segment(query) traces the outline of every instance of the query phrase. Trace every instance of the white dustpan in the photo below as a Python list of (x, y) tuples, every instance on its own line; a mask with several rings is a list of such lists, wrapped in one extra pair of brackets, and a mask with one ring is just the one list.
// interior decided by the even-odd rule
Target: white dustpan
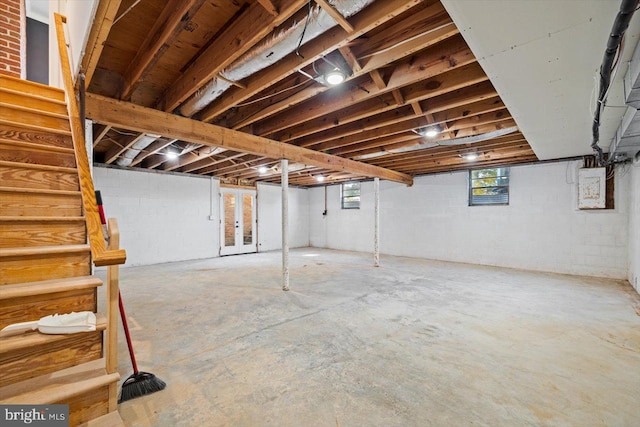
[(46, 334), (69, 334), (81, 332), (88, 332), (96, 330), (96, 315), (92, 312), (84, 311), (82, 312), (74, 312), (66, 314), (57, 314), (46, 316), (37, 321), (23, 322), (10, 325), (0, 331), (0, 337), (14, 335), (34, 330), (39, 330), (39, 332)]

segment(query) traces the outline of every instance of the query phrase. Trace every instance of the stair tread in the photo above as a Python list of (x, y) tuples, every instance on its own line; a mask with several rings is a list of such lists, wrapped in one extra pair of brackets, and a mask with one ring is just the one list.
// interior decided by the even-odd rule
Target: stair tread
[(79, 425), (78, 427), (121, 427), (125, 426), (124, 422), (121, 417), (118, 411), (114, 411), (107, 414), (89, 421), (85, 423)]
[(54, 166), (37, 164), (27, 163), (15, 162), (0, 160), (0, 166), (13, 167), (18, 167), (30, 169), (36, 169), (52, 171), (64, 172), (73, 173), (77, 173), (77, 168), (66, 167), (60, 166)]
[(105, 367), (105, 359), (102, 358), (48, 374), (43, 375), (5, 386), (0, 388), (0, 404), (52, 404), (58, 402), (62, 402), (96, 389), (110, 384), (119, 380), (119, 373), (107, 374)]
[(90, 252), (90, 246), (85, 244), (81, 245), (66, 245), (44, 246), (25, 247), (15, 248), (0, 248), (0, 258), (4, 257), (21, 256), (30, 255), (53, 254), (73, 253), (80, 252)]
[(5, 222), (37, 222), (84, 222), (86, 217), (80, 216), (21, 216), (0, 216), (0, 221)]
[(6, 285), (0, 287), (0, 300), (25, 297), (37, 295), (62, 292), (74, 290), (98, 287), (104, 283), (97, 276), (79, 276), (60, 279), (54, 279), (43, 281), (22, 283)]
[(66, 103), (66, 99), (65, 92), (61, 89), (43, 84), (5, 75), (0, 75), (0, 81), (4, 81), (1, 86), (6, 90), (7, 89), (16, 91), (26, 96), (36, 97), (40, 99), (43, 99)]
[(14, 104), (5, 102), (0, 102), (0, 106), (9, 108), (20, 111), (32, 113), (50, 117), (64, 119), (68, 118), (68, 114), (62, 114), (43, 110)]
[[(4, 87), (0, 87), (0, 91), (6, 92), (30, 98), (38, 99), (60, 105), (66, 105), (65, 99), (58, 99), (39, 95), (11, 89)], [(60, 90), (60, 94), (64, 97), (64, 92)], [(57, 88), (47, 87), (47, 88), (55, 90)]]
[(81, 196), (81, 191), (58, 190), (52, 189), (41, 189), (22, 187), (8, 187), (0, 186), (0, 192), (21, 193), (47, 194), (66, 195), (74, 195)]
[(9, 139), (5, 138), (0, 138), (0, 144), (3, 144), (30, 149), (34, 149), (39, 150), (60, 153), (73, 154), (75, 149), (65, 147), (61, 147), (53, 145), (35, 143)]
[[(60, 341), (77, 334), (60, 334), (56, 335), (48, 334), (44, 334), (37, 331), (32, 331), (21, 334), (5, 337), (0, 337), (0, 354), (15, 351), (21, 349)], [(96, 312), (96, 331), (105, 331), (107, 324), (107, 318), (102, 314)], [(94, 331), (89, 332), (83, 332), (86, 333), (93, 333)]]

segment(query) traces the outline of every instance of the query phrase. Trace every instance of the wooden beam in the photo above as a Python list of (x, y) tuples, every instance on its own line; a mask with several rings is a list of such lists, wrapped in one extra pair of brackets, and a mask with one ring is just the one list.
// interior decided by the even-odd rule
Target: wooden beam
[(387, 84), (384, 80), (379, 70), (375, 69), (376, 70), (373, 70), (369, 73), (373, 82), (374, 82), (376, 86), (379, 91), (383, 91), (387, 86)]
[(120, 99), (128, 99), (137, 86), (158, 61), (166, 51), (174, 42), (185, 26), (193, 17), (206, 0), (168, 0), (162, 12), (149, 32), (145, 40), (140, 46), (136, 55), (129, 65), (124, 75), (124, 83), (120, 95)]
[(339, 48), (339, 52), (341, 53), (343, 57), (354, 73), (358, 73), (362, 68), (358, 60), (352, 51), (350, 47), (344, 46)]
[(423, 111), (419, 101), (415, 101), (411, 103), (411, 106), (413, 110), (415, 115), (422, 115), (423, 113)]
[(199, 88), (208, 82), (227, 66), (237, 59), (266, 36), (275, 28), (291, 16), (307, 2), (306, 0), (282, 0), (279, 13), (275, 16), (271, 14), (259, 3), (252, 3), (240, 17), (236, 18), (226, 30), (194, 61), (168, 89), (158, 106), (165, 111), (171, 111), (177, 107)]
[[(405, 44), (400, 45), (368, 61), (366, 68), (362, 68), (355, 56), (350, 57), (351, 48), (344, 46), (340, 50), (348, 64), (352, 67), (353, 73), (348, 80), (352, 81), (357, 77), (369, 73), (376, 73), (377, 69), (431, 46), (447, 38), (452, 37), (459, 33), (453, 25), (444, 27), (432, 33), (425, 34)], [(235, 113), (227, 113), (228, 127), (238, 130), (246, 131), (244, 127), (275, 114), (311, 98), (329, 89), (328, 87), (315, 85), (306, 89), (301, 90), (281, 101), (274, 103), (272, 99), (262, 102), (255, 103), (247, 108), (240, 109)], [(449, 53), (455, 52), (456, 48), (451, 46)], [(465, 43), (464, 48), (470, 52)], [(381, 83), (383, 89), (387, 84)]]
[[(352, 88), (340, 97), (333, 97), (327, 96), (303, 104), (303, 108), (287, 111), (262, 122), (254, 125), (254, 133), (262, 136), (273, 135), (274, 139), (279, 139), (277, 133), (291, 127), (305, 123), (313, 119), (332, 115), (332, 112), (343, 110), (351, 104), (363, 101), (377, 96), (378, 90), (371, 84)], [(482, 69), (476, 62), (421, 81), (417, 84), (415, 89), (410, 92), (406, 91), (406, 100), (410, 102), (419, 99), (431, 98), (487, 80), (488, 78)], [(413, 81), (420, 72), (414, 69), (412, 77), (404, 76)], [(385, 107), (378, 102), (379, 110)], [(388, 89), (397, 86), (389, 85)], [(394, 99), (392, 107), (396, 107)], [(422, 73), (428, 74), (427, 70)]]
[[(319, 143), (335, 140), (386, 126), (399, 124), (403, 122), (415, 120), (424, 116), (424, 114), (416, 115), (411, 115), (412, 109), (408, 107), (397, 109), (392, 109), (383, 113), (358, 121), (335, 127), (327, 130), (318, 135), (311, 135), (315, 138), (306, 137), (296, 141), (296, 145), (309, 148)], [(444, 110), (434, 111), (431, 120), (427, 118), (427, 124), (440, 124), (447, 121), (457, 120), (475, 116), (506, 108), (498, 96), (496, 96), (488, 99), (457, 106)]]
[(105, 158), (105, 163), (110, 164), (117, 160), (120, 155), (130, 148), (137, 142), (142, 138), (145, 137), (145, 133), (141, 133), (138, 135), (133, 137), (129, 137), (125, 143), (121, 145), (115, 145), (106, 153)]
[(213, 103), (202, 111), (198, 116), (202, 120), (209, 121), (218, 116), (230, 108), (269, 87), (283, 78), (310, 64), (319, 58), (343, 46), (347, 46), (350, 42), (376, 27), (381, 25), (422, 2), (425, 0), (386, 0), (376, 2), (350, 18), (355, 31), (345, 37), (343, 29), (336, 27), (329, 29), (325, 33), (306, 43), (301, 48), (302, 57), (293, 53), (288, 55), (280, 61), (275, 66), (269, 67), (253, 75), (248, 81), (246, 90), (236, 89), (229, 89)]
[(279, 15), (278, 9), (277, 8), (271, 0), (257, 0), (264, 8), (267, 12), (276, 17)]
[(106, 135), (111, 128), (111, 126), (98, 124), (95, 124), (94, 127), (93, 132), (94, 136), (93, 147), (95, 148), (98, 144)]
[(121, 0), (100, 0), (96, 12), (88, 37), (86, 47), (86, 51), (81, 60), (81, 69), (85, 75), (85, 84), (88, 88), (94, 74), (106, 41), (121, 3)]
[(354, 33), (354, 28), (341, 13), (337, 10), (326, 0), (315, 0), (316, 3), (328, 14), (348, 33)]
[[(325, 138), (329, 133), (334, 131), (337, 127), (352, 123), (355, 127), (357, 122), (390, 111), (395, 111), (396, 107), (390, 94), (385, 94), (378, 98), (370, 99), (350, 106), (344, 109), (335, 111), (329, 114), (290, 128), (283, 132), (274, 135), (274, 139), (284, 142), (295, 140), (295, 144), (305, 146), (312, 141), (319, 142), (333, 138)], [(405, 101), (412, 102), (418, 102), (424, 100), (424, 104), (428, 106), (428, 110), (432, 112), (438, 112), (472, 103), (497, 96), (497, 92), (488, 80), (478, 84), (456, 90), (439, 96), (423, 98), (418, 91), (420, 83), (406, 88), (406, 92), (411, 94)]]
[(150, 156), (157, 153), (177, 141), (177, 139), (168, 139), (170, 140), (162, 139), (158, 139), (152, 143), (143, 150), (135, 157), (130, 165), (131, 167), (135, 166), (140, 163), (145, 159)]
[(87, 117), (104, 124), (146, 133), (158, 134), (198, 144), (227, 148), (232, 150), (255, 154), (275, 159), (286, 158), (292, 161), (310, 165), (369, 176), (412, 185), (413, 181), (411, 176), (353, 161), (253, 135), (240, 132), (152, 109), (88, 93), (86, 97), (86, 113)]
[(402, 94), (399, 89), (397, 89), (392, 91), (392, 94), (396, 102), (397, 106), (401, 106), (404, 105), (405, 101), (405, 100)]

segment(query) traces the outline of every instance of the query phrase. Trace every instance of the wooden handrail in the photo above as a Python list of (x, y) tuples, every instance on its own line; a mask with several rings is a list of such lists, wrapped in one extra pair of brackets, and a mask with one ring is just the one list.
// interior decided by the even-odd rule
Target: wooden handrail
[(105, 243), (98, 209), (95, 194), (86, 148), (83, 128), (80, 118), (78, 104), (75, 96), (74, 85), (63, 25), (66, 21), (66, 17), (54, 12), (57, 39), (63, 80), (74, 148), (86, 221), (87, 229), (93, 262), (95, 266), (104, 266), (124, 264), (126, 257), (126, 252), (121, 249), (107, 249)]
[[(106, 303), (107, 325), (106, 349), (105, 353), (106, 365), (106, 372), (109, 374), (117, 372), (117, 338), (119, 311), (118, 307), (119, 295), (119, 264), (107, 266), (107, 299)], [(119, 246), (120, 236), (118, 224), (116, 218), (108, 218), (107, 227), (109, 238), (109, 244), (108, 249), (112, 251), (120, 249)], [(110, 385), (109, 408), (109, 412), (117, 410), (117, 383)]]

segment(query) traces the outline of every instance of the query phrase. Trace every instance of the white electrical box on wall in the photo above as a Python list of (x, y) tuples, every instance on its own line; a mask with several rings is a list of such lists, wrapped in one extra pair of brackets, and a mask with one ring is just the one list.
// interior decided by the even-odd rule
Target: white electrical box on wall
[(604, 209), (606, 206), (606, 168), (580, 168), (578, 176), (578, 209)]

